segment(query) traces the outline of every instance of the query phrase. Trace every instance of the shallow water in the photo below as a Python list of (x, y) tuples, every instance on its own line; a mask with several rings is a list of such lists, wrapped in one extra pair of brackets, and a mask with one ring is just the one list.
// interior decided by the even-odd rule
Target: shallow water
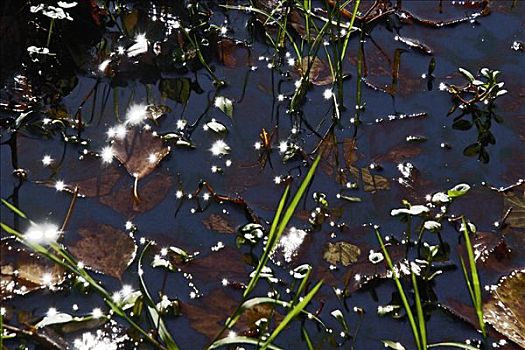
[[(87, 145), (66, 144), (59, 133), (44, 138), (27, 127), (14, 134), (2, 126), (0, 193), (36, 222), (62, 222), (71, 200), (71, 193), (54, 189), (59, 180), (99, 193), (78, 199), (63, 239), (67, 246), (77, 241), (81, 227), (96, 233), (102, 223), (124, 231), (127, 220), (136, 225), (135, 240), (145, 237), (156, 241), (159, 247), (174, 246), (200, 254), (182, 270), (192, 274), (193, 289), (183, 274), (147, 268), (145, 279), (153, 295), (162, 286), (166, 295), (182, 303), (182, 316), (168, 318), (167, 325), (181, 349), (204, 348), (220, 326), (241, 298), (241, 291), (221, 285), (223, 279), (246, 283), (253, 268), (244, 261), (251, 255), (260, 256), (261, 246), (236, 248), (236, 233), (223, 233), (204, 222), (216, 213), (235, 229), (248, 222), (241, 206), (209, 200), (199, 207), (193, 199), (178, 200), (176, 192), (193, 193), (203, 179), (219, 194), (241, 198), (263, 223), (270, 222), (285, 185), (274, 178), (290, 176), (295, 187), (314, 156), (283, 163), (278, 143), (288, 140), (297, 143), (309, 156), (332, 125), (333, 104), (322, 97), (327, 86), (314, 86), (307, 92), (300, 119), (287, 113), (288, 99), (279, 102), (277, 95), (291, 96), (297, 76), (285, 61), (280, 68), (267, 67), (274, 48), (253, 37), (245, 25), (253, 16), (244, 12), (223, 9), (210, 1), (211, 21), (219, 26), (228, 18), (227, 37), (254, 43), (248, 48), (237, 48), (223, 60), (211, 59), (215, 75), (228, 84), (217, 90), (205, 69), (184, 73), (163, 67), (150, 48), (147, 55), (121, 63), (114, 78), (96, 70), (101, 62), (94, 45), (104, 37), (109, 45), (119, 35), (114, 26), (97, 26), (92, 18), (75, 10), (79, 20), (59, 29), (50, 47), (65, 57), (60, 67), (50, 67), (50, 58), (32, 62), (24, 48), (37, 42), (44, 46), (47, 34), (24, 23), (35, 15), (14, 2), (7, 5), (1, 21), (11, 23), (20, 35), (3, 40), (2, 61), (10, 62), (2, 69), (3, 101), (9, 100), (15, 75), (28, 75), (37, 94), (35, 105), (29, 108), (33, 121), (40, 124), (53, 103), (64, 108), (69, 117), (78, 118), (78, 110), (85, 125), (79, 136), (88, 141)], [(402, 24), (398, 34), (421, 41), (432, 49), (433, 55), (425, 55), (395, 40), (386, 20), (379, 21), (369, 33), (391, 60), (396, 47), (408, 50), (401, 55), (398, 90), (394, 97), (363, 85), (362, 101), (367, 102), (357, 131), (349, 120), (354, 116), (358, 36), (352, 36), (342, 70), (352, 76), (344, 82), (344, 107), (334, 131), (338, 152), (328, 146), (305, 200), (290, 225), (309, 232), (291, 261), (281, 268), (271, 263), (274, 273), (283, 282), (274, 286), (287, 300), (286, 288), (292, 283), (291, 269), (306, 262), (313, 266), (312, 284), (321, 279), (326, 282), (309, 308), (312, 312), (324, 303), (320, 316), (334, 333), (318, 330), (313, 323), (305, 322), (313, 343), (322, 349), (339, 347), (341, 327), (329, 312), (341, 308), (353, 334), (360, 327), (353, 345), (355, 349), (380, 349), (382, 339), (391, 339), (413, 348), (408, 321), (377, 316), (377, 306), (389, 304), (395, 289), (392, 280), (380, 280), (355, 291), (343, 302), (333, 291), (344, 287), (349, 267), (332, 270), (322, 256), (328, 242), (348, 241), (359, 246), (365, 256), (369, 249), (380, 250), (371, 225), (380, 225), (382, 234), (402, 239), (406, 225), (390, 215), (391, 209), (401, 207), (403, 198), (414, 204), (426, 204), (425, 196), (467, 182), (472, 188), (468, 194), (455, 202), (449, 213), (466, 216), (482, 232), (502, 233), (494, 224), (505, 214), (503, 194), (488, 187), (507, 187), (524, 178), (525, 153), (524, 52), (510, 49), (514, 41), (523, 41), (524, 5), (521, 1), (490, 1), (491, 13), (475, 20), (438, 29), (416, 24)], [(177, 132), (177, 120), (187, 120), (186, 135), (195, 147), (191, 149), (171, 145), (171, 151), (150, 174), (139, 180), (140, 205), (132, 202), (133, 179), (115, 158), (110, 165), (83, 155), (85, 150), (99, 153), (107, 143), (107, 130), (123, 119), (130, 104), (166, 104), (172, 111), (148, 125), (160, 134)], [(477, 73), (483, 67), (500, 70), (508, 93), (495, 101), (503, 122), (490, 127), (497, 142), (487, 148), (491, 160), (487, 164), (462, 154), (465, 147), (477, 140), (475, 128), (465, 131), (452, 129), (453, 116), (445, 116), (451, 106), (451, 96), (437, 87), (442, 83), (462, 84), (458, 66)], [(67, 288), (57, 291), (39, 291), (2, 302), (13, 315), (25, 310), (36, 318), (44, 316), (50, 307), (72, 314), (85, 314), (104, 306), (98, 296)], [(441, 235), (451, 248), (450, 261), (456, 265), (430, 283), (439, 302), (448, 306), (451, 299), (470, 306), (470, 300), (456, 252), (459, 234), (455, 223), (445, 223)], [(368, 168), (373, 162), (382, 166), (369, 171), (384, 178), (389, 188), (371, 191), (347, 189), (335, 180), (338, 167), (344, 168), (344, 143), (355, 139), (353, 167)], [(473, 327), (435, 306), (427, 321), (429, 343), (482, 338)], [(489, 266), (479, 266), (482, 285), (496, 284), (501, 276), (525, 264), (523, 227), (508, 227), (504, 230), (513, 253), (499, 270)], [(437, 2), (405, 1), (403, 7), (422, 17), (441, 20), (461, 17), (476, 10), (444, 0), (441, 14)], [(370, 82), (379, 85), (391, 82), (391, 67), (368, 38), (364, 44)], [(134, 32), (144, 32), (151, 42), (165, 38), (161, 23), (152, 20), (154, 4), (129, 3), (127, 7), (138, 9), (140, 14)], [(197, 86), (184, 104), (161, 96), (161, 80), (186, 78)], [(313, 192), (325, 193), (333, 215), (314, 230), (308, 222), (308, 215), (317, 205), (312, 198)], [(306, 348), (300, 332), (300, 322), (294, 322), (274, 343), (284, 349)], [(136, 262), (119, 279), (97, 274), (109, 291), (117, 291), (126, 283), (138, 289)], [(273, 135), (270, 161), (262, 169), (258, 161), (260, 152), (253, 147), (263, 128)], [(29, 225), (1, 206), (2, 221), (24, 232)], [(233, 100), (233, 115), (231, 119), (213, 105), (216, 95)], [(222, 138), (231, 148), (231, 153), (220, 158), (209, 151), (214, 142)], [(226, 126), (228, 133), (220, 136), (202, 127), (213, 118)], [(70, 81), (66, 94), (53, 96), (41, 77), (46, 77), (53, 86)], [(436, 57), (433, 88), (429, 91), (425, 77), (431, 57)], [(400, 163), (411, 163), (416, 175), (401, 183)], [(20, 115), (11, 105), (1, 111), (3, 125)], [(361, 198), (361, 203), (351, 203), (337, 197), (337, 193)], [(11, 174), (20, 167), (28, 173), (25, 182)], [(408, 143), (406, 136), (425, 136), (424, 143)], [(265, 296), (269, 288), (262, 282), (254, 294)], [(425, 115), (388, 121), (389, 115)], [(41, 162), (46, 154), (55, 161), (49, 167)], [(425, 238), (437, 245), (437, 238), (427, 231)], [(69, 344), (79, 333), (64, 335)], [(166, 6), (163, 11), (176, 14), (178, 9)], [(131, 46), (133, 34), (120, 42)], [(366, 310), (361, 320), (354, 306)], [(13, 48), (13, 56), (7, 57), (5, 47)], [(69, 136), (77, 134), (76, 129), (66, 128)], [(215, 251), (219, 241), (226, 247)], [(340, 347), (350, 348), (351, 339)], [(140, 127), (129, 127), (128, 134)], [(222, 169), (214, 174), (213, 165)]]

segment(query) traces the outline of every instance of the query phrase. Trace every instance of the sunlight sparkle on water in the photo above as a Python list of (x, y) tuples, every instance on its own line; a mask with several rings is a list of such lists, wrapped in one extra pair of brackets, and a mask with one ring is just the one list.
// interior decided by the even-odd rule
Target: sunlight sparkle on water
[(60, 180), (58, 180), (57, 182), (56, 180), (55, 187), (56, 191), (59, 191), (60, 192), (64, 190), (65, 189), (65, 185), (64, 181)]
[(126, 113), (126, 123), (132, 125), (137, 125), (142, 123), (147, 117), (146, 105), (144, 104), (137, 104), (135, 103), (130, 105)]
[(58, 226), (54, 224), (50, 223), (42, 223), (38, 224), (32, 222), (30, 226), (24, 235), (25, 239), (32, 243), (47, 244), (54, 242), (58, 239), (61, 233)]
[(218, 140), (216, 141), (215, 141), (210, 149), (211, 153), (215, 156), (219, 156), (228, 154), (229, 153), (230, 153), (231, 148), (222, 140)]
[(41, 161), (44, 166), (48, 166), (52, 164), (54, 160), (52, 159), (50, 155), (44, 155), (44, 156)]
[(115, 154), (114, 149), (111, 147), (113, 146), (107, 146), (103, 148), (100, 154), (100, 155), (102, 159), (103, 163), (111, 163)]

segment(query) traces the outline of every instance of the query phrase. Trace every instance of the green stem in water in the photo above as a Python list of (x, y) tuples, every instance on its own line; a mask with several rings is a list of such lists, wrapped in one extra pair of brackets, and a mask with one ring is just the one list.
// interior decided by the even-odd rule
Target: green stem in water
[(51, 38), (53, 31), (55, 20), (56, 19), (52, 18), (50, 24), (48, 32), (47, 43), (46, 42), (46, 46), (48, 49), (50, 44)]

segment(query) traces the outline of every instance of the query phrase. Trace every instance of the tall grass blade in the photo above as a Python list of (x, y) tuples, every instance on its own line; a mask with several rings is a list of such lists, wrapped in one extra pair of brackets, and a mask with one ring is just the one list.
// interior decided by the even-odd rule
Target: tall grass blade
[(417, 350), (425, 349), (421, 345), (420, 337), (418, 327), (411, 309), (407, 298), (400, 281), (396, 274), (392, 261), (382, 239), (381, 235), (377, 229), (375, 229), (376, 236), (378, 241), (379, 242), (389, 268), (392, 271), (392, 275), (401, 298), (404, 307), (406, 312), (413, 335)]
[(1, 201), (6, 207), (17, 215), (25, 219), (27, 219), (27, 218), (26, 214), (4, 199), (2, 197)]
[(285, 317), (281, 322), (275, 329), (265, 342), (260, 349), (263, 350), (267, 349), (269, 346), (287, 325), (296, 317), (300, 314), (313, 298), (318, 291), (322, 285), (322, 280), (316, 284), (308, 294), (304, 297), (302, 301), (297, 304)]

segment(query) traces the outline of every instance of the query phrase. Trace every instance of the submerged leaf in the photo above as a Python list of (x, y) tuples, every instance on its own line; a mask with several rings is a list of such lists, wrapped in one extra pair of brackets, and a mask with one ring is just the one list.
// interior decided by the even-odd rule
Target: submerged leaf
[(504, 201), (505, 211), (512, 207), (512, 210), (509, 215), (506, 221), (511, 227), (516, 228), (525, 228), (525, 196), (522, 194), (508, 193), (504, 193)]
[(202, 222), (203, 224), (207, 229), (221, 233), (235, 233), (235, 229), (229, 221), (224, 217), (218, 214), (213, 214), (208, 217), (208, 218), (203, 220)]
[(329, 263), (333, 265), (341, 264), (344, 266), (348, 266), (356, 262), (361, 254), (360, 248), (352, 244), (342, 241), (334, 243), (328, 243), (328, 245), (324, 252), (323, 259)]
[(500, 333), (506, 336), (521, 347), (525, 349), (525, 306), (523, 302), (525, 299), (525, 269), (514, 271), (509, 275), (502, 278), (495, 290), (491, 292), (491, 299), (483, 306), (484, 314), (484, 320), (495, 328)]
[(80, 239), (73, 244), (69, 245), (69, 249), (74, 256), (86, 266), (104, 274), (120, 279), (127, 268), (135, 258), (137, 247), (133, 239), (127, 234), (109, 225), (101, 224), (92, 227), (79, 229), (79, 233)]
[(0, 300), (8, 299), (18, 295), (24, 295), (33, 291), (45, 288), (54, 289), (65, 280), (65, 275), (62, 267), (48, 262), (43, 259), (34, 253), (31, 253), (22, 248), (15, 246), (12, 241), (7, 240), (3, 240), (0, 245)]
[(310, 82), (315, 85), (321, 86), (331, 84), (333, 80), (328, 67), (321, 59), (317, 57), (308, 56), (298, 59), (294, 66), (296, 73), (303, 77), (308, 70), (308, 76)]
[(113, 148), (115, 156), (126, 169), (130, 175), (138, 179), (145, 177), (153, 171), (163, 158), (167, 156), (170, 152), (170, 147), (166, 146), (160, 137), (154, 136), (151, 132), (147, 131), (130, 130), (122, 140), (117, 139), (113, 144)]
[(168, 98), (174, 101), (182, 104), (186, 104), (189, 99), (191, 92), (191, 80), (187, 78), (180, 78), (178, 79), (161, 79), (159, 85), (159, 90), (163, 98)]

